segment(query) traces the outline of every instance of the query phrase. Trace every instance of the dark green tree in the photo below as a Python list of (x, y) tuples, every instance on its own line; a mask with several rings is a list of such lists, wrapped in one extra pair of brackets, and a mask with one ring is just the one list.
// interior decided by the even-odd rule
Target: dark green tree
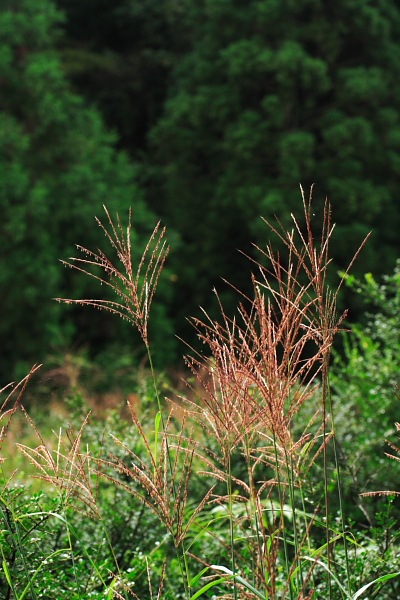
[(112, 215), (117, 211), (126, 219), (129, 205), (133, 207), (134, 251), (140, 256), (145, 240), (156, 221), (146, 209), (136, 182), (136, 170), (125, 153), (115, 150), (117, 136), (105, 129), (100, 114), (72, 92), (61, 70), (55, 46), (60, 34), (61, 15), (50, 0), (4, 0), (0, 7), (0, 255), (1, 316), (0, 325), (0, 351), (1, 377), (8, 381), (16, 364), (24, 365), (41, 360), (52, 344), (70, 343), (77, 338), (99, 343), (115, 336), (114, 321), (94, 320), (92, 315), (77, 313), (70, 319), (70, 313), (53, 301), (51, 297), (77, 297), (94, 293), (85, 278), (77, 277), (62, 267), (58, 260), (77, 255), (76, 242), (94, 250), (103, 242), (104, 236), (94, 222), (94, 216), (103, 217), (102, 204), (106, 204)]
[(206, 296), (221, 274), (241, 287), (247, 272), (234, 250), (237, 246), (245, 249), (249, 239), (263, 246), (268, 238), (268, 230), (260, 219), (261, 215), (272, 221), (275, 213), (286, 226), (291, 212), (298, 213), (300, 209), (299, 183), (303, 183), (307, 196), (309, 186), (315, 182), (315, 221), (317, 226), (326, 194), (333, 203), (336, 226), (334, 254), (337, 266), (343, 269), (370, 228), (376, 230), (357, 263), (356, 272), (381, 272), (383, 264), (392, 266), (400, 251), (399, 235), (400, 217), (400, 7), (393, 0), (339, 0), (333, 3), (322, 0), (183, 0), (180, 5), (190, 47), (178, 60), (172, 74), (163, 116), (152, 130), (150, 158), (152, 181), (151, 201), (180, 234), (185, 260), (175, 267), (180, 278), (176, 286), (176, 298), (189, 297), (208, 307)]
[(180, 26), (181, 7), (177, 3), (163, 0), (56, 0), (57, 6), (64, 11), (66, 18), (63, 28), (64, 32), (58, 43), (63, 69), (76, 90), (101, 110), (107, 124), (118, 130), (121, 146), (127, 149), (135, 157), (142, 157), (147, 141), (147, 133), (161, 115), (166, 95), (169, 74), (176, 62), (176, 58), (188, 45), (185, 32)]
[(63, 69), (75, 89), (99, 107), (107, 123), (118, 129), (120, 146), (141, 162), (139, 177), (148, 203), (178, 235), (170, 261), (175, 275), (174, 294), (169, 310), (174, 322), (182, 324), (199, 303), (210, 310), (209, 293), (215, 284), (226, 299), (230, 293), (220, 280), (221, 275), (246, 290), (248, 263), (237, 253), (236, 247), (252, 254), (251, 241), (264, 245), (269, 235), (259, 216), (272, 219), (275, 213), (287, 226), (290, 213), (300, 211), (299, 182), (307, 189), (314, 182), (315, 222), (318, 226), (326, 194), (331, 199), (337, 226), (333, 251), (338, 268), (343, 268), (367, 232), (374, 228), (373, 236), (356, 263), (355, 274), (371, 271), (376, 274), (392, 267), (399, 253), (399, 181), (400, 27), (399, 6), (394, 0), (343, 0), (333, 3), (322, 0), (248, 0), (183, 0), (178, 2), (167, 0), (56, 0), (67, 16), (58, 43)]

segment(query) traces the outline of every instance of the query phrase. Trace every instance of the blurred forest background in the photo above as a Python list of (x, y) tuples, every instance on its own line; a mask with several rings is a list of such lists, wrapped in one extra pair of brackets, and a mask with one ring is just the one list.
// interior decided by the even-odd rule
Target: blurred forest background
[[(213, 316), (219, 311), (211, 290), (216, 285), (229, 313), (238, 299), (221, 277), (243, 290), (249, 290), (249, 262), (237, 249), (253, 256), (253, 242), (264, 248), (270, 236), (261, 216), (273, 222), (275, 214), (285, 226), (302, 211), (299, 183), (307, 190), (314, 182), (315, 220), (318, 226), (326, 194), (334, 207), (334, 271), (345, 268), (368, 231), (374, 231), (351, 272), (360, 277), (368, 271), (376, 277), (392, 271), (400, 252), (400, 3), (396, 0), (54, 0), (2, 0), (0, 7), (0, 337), (0, 378), (3, 383), (26, 373), (32, 363), (44, 360), (50, 354), (87, 344), (90, 355), (106, 362), (114, 350), (139, 365), (144, 351), (132, 331), (110, 315), (55, 303), (53, 297), (99, 297), (99, 288), (91, 279), (63, 267), (57, 260), (79, 255), (75, 243), (90, 248), (104, 247), (104, 235), (94, 222), (94, 214), (103, 220), (103, 203), (114, 217), (117, 210), (124, 221), (132, 205), (134, 251), (139, 257), (158, 218), (168, 227), (171, 252), (154, 304), (150, 322), (156, 365), (174, 366), (185, 348), (174, 336), (195, 342), (185, 317), (199, 314), (200, 305)], [(361, 318), (362, 302), (353, 296), (343, 302), (351, 307), (353, 321)]]

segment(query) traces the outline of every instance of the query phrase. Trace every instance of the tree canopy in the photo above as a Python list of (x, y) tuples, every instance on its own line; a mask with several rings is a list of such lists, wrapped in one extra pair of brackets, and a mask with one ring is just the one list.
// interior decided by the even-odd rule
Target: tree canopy
[[(61, 70), (55, 46), (63, 19), (52, 3), (45, 0), (14, 0), (9, 3), (3, 1), (0, 10), (0, 235), (2, 240), (0, 252), (1, 267), (0, 274), (2, 316), (0, 324), (2, 372), (10, 371), (17, 360), (21, 363), (40, 360), (53, 344), (71, 343), (78, 334), (79, 322), (66, 319), (65, 312), (53, 301), (53, 297), (88, 293), (90, 289), (84, 278), (75, 277), (62, 267), (58, 260), (76, 254), (75, 243), (96, 247), (104, 237), (94, 223), (94, 215), (102, 216), (102, 203), (106, 204), (112, 214), (117, 210), (124, 216), (130, 205), (134, 207), (135, 240), (140, 242), (134, 251), (139, 258), (142, 243), (155, 221), (146, 208), (135, 180), (135, 169), (125, 153), (115, 149), (116, 135), (105, 129), (99, 111), (86, 106), (82, 98), (70, 91), (68, 83)], [(91, 329), (92, 340), (109, 335), (106, 331)]]
[(157, 164), (163, 193), (160, 208), (181, 234), (189, 254), (187, 265), (197, 265), (189, 285), (195, 285), (198, 267), (214, 275), (228, 272), (237, 282), (235, 258), (226, 269), (226, 248), (245, 238), (264, 246), (267, 233), (259, 215), (271, 219), (275, 213), (286, 226), (291, 212), (298, 213), (300, 207), (298, 186), (301, 182), (306, 189), (315, 182), (316, 221), (326, 194), (333, 204), (337, 223), (335, 259), (337, 265), (344, 266), (370, 229), (375, 229), (372, 239), (360, 258), (357, 269), (379, 272), (384, 263), (393, 264), (399, 252), (400, 70), (400, 12), (397, 4), (389, 1), (348, 0), (331, 3), (318, 0), (287, 1), (265, 0), (206, 0), (202, 2), (188, 0), (183, 3), (191, 47), (179, 60), (173, 71), (163, 114), (151, 132), (150, 162)]
[[(400, 220), (400, 8), (394, 0), (282, 0), (114, 0), (3, 1), (0, 11), (1, 25), (0, 84), (1, 188), (3, 257), (12, 255), (1, 275), (8, 316), (3, 331), (27, 331), (30, 310), (39, 315), (32, 329), (32, 350), (46, 320), (45, 329), (59, 328), (58, 307), (48, 308), (48, 298), (67, 281), (54, 258), (65, 256), (75, 242), (96, 245), (96, 234), (87, 225), (103, 202), (122, 213), (132, 204), (139, 235), (154, 223), (154, 213), (168, 225), (173, 249), (169, 258), (171, 295), (163, 300), (163, 324), (187, 338), (185, 319), (200, 305), (212, 314), (218, 303), (210, 301), (210, 290), (216, 285), (229, 306), (232, 291), (220, 280), (221, 276), (246, 291), (248, 264), (237, 248), (253, 256), (252, 241), (263, 248), (270, 237), (260, 215), (273, 222), (275, 214), (286, 227), (291, 213), (300, 214), (299, 182), (307, 192), (314, 182), (314, 221), (318, 227), (327, 194), (335, 210), (334, 258), (337, 269), (344, 269), (366, 234), (373, 228), (373, 235), (356, 263), (354, 273), (390, 271), (400, 253), (399, 232)], [(19, 272), (21, 298), (31, 298), (17, 316), (15, 272)]]
[[(176, 279), (173, 314), (189, 315), (194, 303), (207, 307), (209, 292), (222, 275), (240, 286), (245, 286), (247, 267), (235, 248), (251, 253), (250, 241), (265, 245), (268, 235), (260, 216), (273, 220), (275, 214), (287, 226), (291, 212), (300, 213), (299, 182), (306, 191), (314, 182), (315, 218), (317, 223), (327, 194), (335, 209), (336, 233), (335, 262), (343, 269), (369, 230), (374, 229), (373, 236), (357, 262), (356, 272), (380, 272), (383, 264), (391, 269), (399, 253), (398, 233), (400, 222), (399, 193), (400, 9), (394, 0), (342, 0), (332, 3), (321, 0), (210, 0), (154, 1), (120, 0), (95, 7), (87, 0), (57, 0), (67, 14), (66, 35), (61, 45), (67, 57), (72, 47), (97, 57), (97, 67), (89, 60), (81, 62), (81, 76), (66, 58), (66, 69), (75, 86), (88, 97), (97, 99), (109, 122), (117, 126), (130, 153), (140, 158), (142, 168), (140, 178), (148, 204), (177, 232), (181, 250), (171, 256)], [(100, 83), (99, 65), (106, 69), (110, 55), (128, 70), (111, 75), (114, 85)], [(128, 136), (127, 126), (145, 134)], [(120, 107), (111, 114), (109, 107)]]

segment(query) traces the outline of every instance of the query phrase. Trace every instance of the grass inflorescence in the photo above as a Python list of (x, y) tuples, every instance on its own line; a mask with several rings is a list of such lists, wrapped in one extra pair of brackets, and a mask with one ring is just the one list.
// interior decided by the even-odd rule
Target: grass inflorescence
[[(5, 599), (52, 597), (49, 583), (57, 571), (63, 573), (65, 594), (72, 598), (138, 598), (136, 580), (144, 576), (149, 583), (145, 598), (205, 598), (282, 600), (339, 599), (355, 600), (372, 591), (374, 598), (384, 598), (384, 582), (395, 587), (396, 569), (389, 569), (394, 523), (389, 512), (378, 517), (386, 534), (385, 551), (379, 555), (375, 541), (369, 549), (359, 541), (346, 516), (341, 476), (342, 462), (336, 433), (329, 377), (332, 346), (336, 335), (343, 329), (344, 314), (337, 314), (337, 294), (348, 273), (344, 273), (335, 290), (328, 285), (329, 245), (334, 230), (329, 202), (325, 204), (322, 228), (317, 237), (312, 227), (312, 197), (306, 200), (303, 194), (304, 225), (293, 217), (293, 228), (287, 231), (279, 224), (267, 224), (288, 250), (285, 257), (275, 253), (272, 245), (261, 251), (259, 263), (252, 258), (253, 296), (238, 295), (238, 310), (228, 316), (217, 294), (222, 318), (214, 320), (207, 315), (192, 320), (203, 349), (200, 353), (189, 347), (185, 361), (193, 376), (187, 378), (187, 393), (164, 401), (153, 365), (148, 329), (151, 304), (168, 251), (164, 230), (156, 226), (137, 268), (131, 262), (130, 219), (126, 230), (106, 213), (111, 232), (98, 220), (118, 258), (116, 264), (101, 250), (95, 253), (78, 246), (86, 256), (66, 264), (98, 279), (116, 292), (119, 301), (87, 299), (57, 299), (63, 302), (94, 306), (124, 317), (139, 330), (148, 354), (154, 388), (154, 413), (145, 423), (135, 405), (128, 403), (133, 434), (103, 436), (96, 449), (83, 440), (91, 426), (89, 414), (78, 428), (72, 425), (57, 434), (55, 444), (48, 445), (24, 408), (24, 413), (38, 436), (39, 446), (18, 445), (36, 469), (36, 476), (57, 492), (51, 506), (39, 498), (28, 510), (29, 501), (16, 494), (11, 479), (4, 479), (1, 500), (3, 531), (2, 561), (5, 580), (0, 589)], [(11, 390), (2, 407), (2, 441), (21, 400), (21, 395), (36, 366), (25, 380)], [(151, 548), (139, 540), (137, 552), (121, 542), (130, 534), (150, 537), (153, 529), (159, 540)], [(35, 555), (35, 542), (27, 541), (32, 532), (47, 541)], [(94, 533), (88, 537), (77, 525), (78, 514)], [(110, 506), (118, 500), (117, 509), (109, 524)], [(52, 545), (48, 539), (52, 526), (58, 541)], [(122, 526), (121, 540), (116, 539), (113, 529)], [(103, 270), (103, 276), (92, 273), (93, 264)]]

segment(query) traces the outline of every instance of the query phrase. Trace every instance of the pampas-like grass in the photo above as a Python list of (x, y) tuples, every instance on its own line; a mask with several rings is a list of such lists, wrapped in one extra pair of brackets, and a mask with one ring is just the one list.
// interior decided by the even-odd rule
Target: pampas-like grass
[[(329, 246), (333, 232), (330, 204), (326, 201), (322, 229), (317, 238), (312, 229), (312, 196), (306, 201), (303, 193), (304, 227), (293, 216), (293, 229), (286, 231), (280, 224), (268, 226), (288, 249), (284, 259), (268, 245), (259, 262), (253, 261), (253, 297), (240, 295), (237, 314), (228, 316), (220, 302), (221, 320), (193, 319), (193, 324), (204, 347), (202, 354), (189, 350), (186, 362), (199, 383), (183, 401), (186, 406), (181, 428), (177, 430), (171, 415), (164, 417), (156, 380), (155, 387), (158, 408), (154, 437), (145, 432), (135, 411), (130, 407), (133, 424), (141, 436), (146, 454), (139, 455), (115, 439), (125, 452), (126, 460), (111, 454), (100, 458), (79, 452), (79, 433), (68, 454), (62, 455), (67, 464), (62, 471), (43, 447), (34, 451), (24, 448), (44, 479), (60, 485), (67, 495), (94, 511), (96, 497), (89, 483), (88, 466), (95, 475), (105, 477), (141, 500), (156, 514), (172, 538), (179, 562), (187, 600), (194, 600), (209, 588), (220, 589), (219, 598), (261, 598), (271, 600), (306, 600), (314, 595), (316, 573), (322, 572), (350, 598), (352, 593), (348, 563), (345, 584), (338, 582), (332, 568), (332, 538), (342, 541), (347, 552), (344, 516), (332, 528), (329, 511), (329, 480), (327, 448), (331, 443), (335, 455), (334, 428), (328, 378), (330, 350), (345, 317), (336, 313), (336, 300), (342, 281), (334, 291), (328, 286)], [(57, 299), (109, 310), (128, 319), (139, 330), (151, 358), (147, 327), (151, 303), (168, 250), (164, 237), (165, 230), (154, 229), (136, 272), (131, 261), (130, 219), (126, 234), (118, 217), (117, 227), (107, 212), (111, 233), (98, 220), (121, 263), (117, 267), (100, 249), (97, 254), (78, 247), (89, 256), (66, 263), (106, 283), (118, 294), (119, 301)], [(193, 531), (198, 539), (211, 534), (221, 547), (221, 564), (213, 564), (192, 552)], [(324, 481), (324, 494), (311, 513), (306, 505), (307, 476), (313, 467), (320, 468)], [(304, 431), (295, 436), (294, 427), (298, 413), (317, 393), (321, 399), (320, 406)], [(216, 506), (227, 524), (226, 535), (219, 536), (204, 524), (204, 517)], [(193, 472), (206, 482), (204, 495), (194, 507), (190, 502)], [(325, 531), (326, 542), (316, 546), (311, 532), (319, 528)], [(199, 584), (198, 563), (204, 567), (201, 575), (210, 577), (200, 591), (193, 592)], [(107, 279), (93, 275), (87, 268), (92, 265), (101, 266)], [(105, 471), (103, 466), (124, 474), (125, 482)]]

